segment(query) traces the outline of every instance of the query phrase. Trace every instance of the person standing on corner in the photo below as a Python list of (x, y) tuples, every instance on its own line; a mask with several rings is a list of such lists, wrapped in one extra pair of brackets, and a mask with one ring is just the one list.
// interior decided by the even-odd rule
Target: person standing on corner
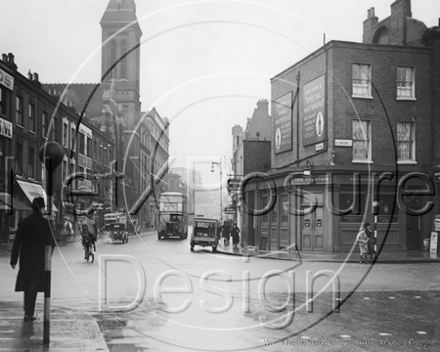
[(19, 223), (12, 249), (10, 264), (13, 269), (15, 269), (18, 259), (20, 260), (20, 266), (17, 278), (15, 292), (24, 292), (24, 321), (32, 321), (36, 320), (35, 309), (35, 305), (38, 292), (45, 292), (45, 259), (46, 237), (50, 236), (53, 253), (54, 243), (49, 221), (43, 216), (42, 212), (45, 207), (45, 203), (44, 198), (38, 197), (32, 201), (32, 206), (33, 213)]
[(232, 227), (231, 232), (233, 243), (233, 247), (234, 249), (238, 249), (239, 237), (240, 230), (237, 226), (237, 224), (238, 223), (234, 222)]

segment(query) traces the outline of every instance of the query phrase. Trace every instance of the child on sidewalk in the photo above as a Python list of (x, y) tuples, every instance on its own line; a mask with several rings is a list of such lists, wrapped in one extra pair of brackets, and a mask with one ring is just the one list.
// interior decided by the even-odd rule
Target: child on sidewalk
[(368, 244), (369, 238), (366, 233), (364, 227), (361, 227), (356, 239), (357, 243), (359, 244), (360, 254), (360, 264), (366, 263), (366, 264), (370, 263), (367, 260), (368, 248)]

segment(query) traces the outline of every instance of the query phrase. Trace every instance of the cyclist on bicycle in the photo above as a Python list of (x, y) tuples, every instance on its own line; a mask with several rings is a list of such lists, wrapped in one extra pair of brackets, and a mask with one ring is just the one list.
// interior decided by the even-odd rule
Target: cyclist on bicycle
[(85, 252), (85, 258), (83, 259), (88, 259), (89, 253), (89, 245), (93, 245), (95, 252), (96, 250), (96, 239), (93, 234), (89, 230), (88, 226), (84, 223), (81, 228), (82, 244), (84, 248)]

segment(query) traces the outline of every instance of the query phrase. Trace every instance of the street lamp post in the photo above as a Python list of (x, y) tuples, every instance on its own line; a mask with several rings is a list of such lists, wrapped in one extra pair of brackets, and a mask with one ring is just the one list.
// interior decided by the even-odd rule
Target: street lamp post
[(222, 172), (222, 160), (221, 158), (219, 162), (212, 162), (211, 168), (211, 172), (214, 172), (214, 165), (215, 165), (219, 166), (220, 170), (220, 182), (219, 186), (220, 194), (220, 221), (221, 225), (223, 223), (222, 214), (223, 207), (222, 206), (222, 179), (223, 181)]
[[(53, 207), (52, 203), (53, 201), (53, 177), (55, 170), (63, 160), (64, 154), (63, 148), (57, 142), (46, 142), (41, 148), (39, 152), (39, 159), (45, 165), (46, 173), (47, 208), (47, 212), (49, 216), (52, 215)], [(46, 234), (45, 259), (45, 279), (44, 302), (44, 314), (43, 337), (43, 345), (50, 345), (50, 308), (51, 274), (52, 239), (52, 227), (51, 231)]]
[(379, 202), (377, 201), (373, 201), (372, 207), (373, 206), (374, 224), (374, 247), (375, 255), (377, 255), (377, 217), (379, 213)]

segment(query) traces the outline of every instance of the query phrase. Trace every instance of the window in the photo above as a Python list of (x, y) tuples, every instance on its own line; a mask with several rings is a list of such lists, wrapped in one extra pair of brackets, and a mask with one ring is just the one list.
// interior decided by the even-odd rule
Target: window
[(48, 116), (47, 112), (43, 112), (42, 115), (42, 136), (47, 139), (47, 132)]
[(353, 161), (371, 161), (371, 122), (364, 120), (353, 120)]
[(87, 142), (86, 148), (87, 152), (87, 156), (91, 158), (92, 156), (92, 142), (91, 138), (86, 137), (88, 138), (86, 138)]
[(67, 173), (67, 161), (65, 160), (63, 160), (62, 165), (62, 182), (64, 183), (65, 179), (66, 181)]
[(21, 167), (23, 159), (22, 160), (23, 150), (21, 141), (16, 141), (15, 146), (15, 160), (17, 161), (16, 168), (16, 172), (21, 175), (22, 175), (22, 171)]
[(22, 126), (23, 126), (23, 102), (21, 97), (17, 96), (16, 97), (16, 124)]
[(80, 132), (79, 135), (79, 153), (85, 155), (85, 138), (86, 138), (84, 134)]
[(414, 89), (414, 69), (411, 67), (397, 67), (397, 98), (405, 99), (406, 98), (415, 98)]
[(74, 128), (71, 124), (71, 144), (72, 142), (71, 146), (71, 150), (76, 151), (76, 146), (77, 140), (76, 142), (76, 137), (75, 126)]
[(64, 120), (63, 123), (63, 128), (62, 145), (66, 148), (68, 148), (69, 141), (68, 132), (69, 126), (68, 121)]
[(97, 160), (97, 143), (95, 140), (93, 143), (93, 158), (96, 162)]
[(57, 135), (58, 120), (59, 119), (55, 117), (53, 120), (52, 133), (52, 138), (50, 138), (54, 141), (56, 141)]
[(33, 146), (31, 145), (29, 145), (28, 150), (27, 176), (31, 178), (34, 178), (35, 157), (35, 150)]
[(5, 90), (0, 87), (0, 114), (6, 114), (6, 103), (4, 94)]
[(398, 153), (398, 161), (415, 161), (415, 122), (397, 122), (397, 131)]
[(35, 132), (35, 105), (31, 103), (30, 103), (28, 107), (28, 125), (29, 131)]
[(371, 98), (371, 66), (363, 64), (353, 64), (352, 81), (353, 79), (353, 96), (358, 97), (364, 97)]

